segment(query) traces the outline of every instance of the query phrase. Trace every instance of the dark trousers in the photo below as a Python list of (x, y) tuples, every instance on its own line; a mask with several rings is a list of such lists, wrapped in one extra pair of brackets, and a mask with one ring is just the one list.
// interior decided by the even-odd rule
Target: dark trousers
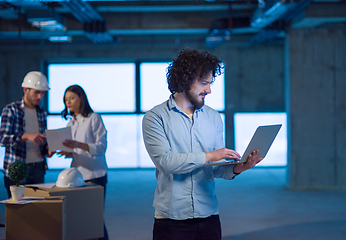
[[(20, 182), (20, 185), (31, 184), (35, 184), (44, 183), (45, 167), (45, 162), (43, 161), (32, 165), (28, 165), (28, 169), (29, 173), (27, 177), (24, 181)], [(10, 186), (17, 184), (8, 177), (4, 176), (4, 184), (7, 190), (8, 197), (11, 198)]]
[(155, 219), (153, 231), (153, 240), (221, 240), (221, 226), (219, 218), (219, 215), (213, 215), (207, 218), (198, 218), (183, 220), (161, 219)]
[[(87, 180), (84, 182), (88, 182), (96, 184), (103, 186), (104, 190), (104, 202), (105, 200), (106, 189), (107, 177), (107, 173), (104, 177), (98, 178)], [(104, 224), (104, 237), (99, 239), (106, 240), (110, 239), (108, 237), (108, 232), (106, 228), (105, 223)]]
[[(105, 197), (106, 191), (107, 177), (107, 173), (106, 175), (100, 178), (98, 178), (87, 180), (84, 182), (89, 183), (87, 182), (95, 184), (100, 185), (104, 188), (104, 197)], [(105, 200), (105, 198), (103, 199)]]

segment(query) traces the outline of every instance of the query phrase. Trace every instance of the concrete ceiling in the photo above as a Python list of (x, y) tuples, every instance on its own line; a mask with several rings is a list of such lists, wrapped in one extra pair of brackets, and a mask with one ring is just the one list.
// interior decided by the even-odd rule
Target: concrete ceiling
[(305, 0), (297, 1), (260, 0), (256, 1), (246, 0), (233, 0), (223, 1), (219, 0), (191, 1), (147, 1), (133, 0), (127, 1), (115, 0), (111, 1), (59, 0), (6, 0), (0, 2), (0, 44), (9, 44), (18, 42), (56, 44), (48, 40), (64, 36), (69, 38), (68, 44), (84, 43), (89, 44), (140, 44), (144, 42), (162, 42), (166, 43), (189, 42), (204, 42), (210, 47), (216, 47), (225, 41), (263, 43), (275, 41), (283, 37), (288, 27), (317, 27), (327, 24), (346, 23), (346, 1), (340, 0)]

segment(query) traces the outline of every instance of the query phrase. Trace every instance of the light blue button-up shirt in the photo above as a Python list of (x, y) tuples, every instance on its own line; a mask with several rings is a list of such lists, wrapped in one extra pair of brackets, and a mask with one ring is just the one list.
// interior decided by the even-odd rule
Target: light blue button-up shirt
[(223, 123), (220, 114), (213, 109), (205, 105), (200, 109), (196, 110), (193, 115), (193, 122), (178, 106), (171, 95), (169, 100), (155, 107), (146, 113), (143, 119), (143, 135), (146, 148), (150, 156), (156, 167), (156, 174), (157, 184), (153, 206), (162, 216), (172, 219), (181, 220), (193, 218), (204, 218), (219, 213), (217, 199), (215, 193), (215, 185), (214, 178), (233, 179), (235, 175), (233, 171), (233, 165), (223, 166), (204, 166), (206, 159), (205, 152), (213, 151), (224, 147), (223, 132)]

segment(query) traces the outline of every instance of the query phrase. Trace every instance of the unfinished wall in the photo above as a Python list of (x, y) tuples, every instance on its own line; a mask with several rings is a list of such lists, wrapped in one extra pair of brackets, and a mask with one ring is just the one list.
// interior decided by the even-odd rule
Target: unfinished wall
[(327, 188), (333, 188), (346, 187), (346, 157), (341, 153), (346, 144), (346, 113), (346, 30), (338, 28), (323, 28), (319, 29), (310, 29), (291, 30), (288, 35), (285, 50), (286, 93), (287, 95), (286, 104), (288, 116), (288, 186), (294, 189)]

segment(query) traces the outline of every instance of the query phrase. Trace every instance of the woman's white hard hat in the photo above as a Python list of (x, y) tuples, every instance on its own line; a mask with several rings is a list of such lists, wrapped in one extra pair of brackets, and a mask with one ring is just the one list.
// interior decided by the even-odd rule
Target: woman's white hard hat
[(77, 168), (71, 167), (72, 168), (65, 169), (61, 171), (58, 177), (56, 184), (57, 187), (69, 188), (70, 187), (81, 187), (86, 185), (86, 184), (80, 171), (77, 170)]
[(22, 87), (25, 88), (29, 88), (38, 90), (43, 91), (47, 91), (51, 89), (48, 86), (48, 84), (47, 79), (45, 75), (38, 71), (32, 71), (28, 73), (27, 73), (23, 80)]

